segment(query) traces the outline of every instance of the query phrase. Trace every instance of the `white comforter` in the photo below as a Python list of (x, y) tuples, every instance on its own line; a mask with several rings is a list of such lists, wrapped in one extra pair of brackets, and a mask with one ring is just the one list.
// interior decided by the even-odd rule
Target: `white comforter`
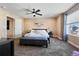
[(26, 36), (24, 37), (30, 37), (43, 38), (48, 38), (49, 37), (48, 33), (44, 30), (33, 30), (29, 33), (24, 35)]

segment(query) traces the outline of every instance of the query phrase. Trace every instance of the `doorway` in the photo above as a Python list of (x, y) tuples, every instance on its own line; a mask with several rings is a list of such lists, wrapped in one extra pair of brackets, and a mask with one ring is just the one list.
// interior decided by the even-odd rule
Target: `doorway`
[(10, 17), (7, 17), (7, 38), (14, 38), (15, 28), (15, 19)]

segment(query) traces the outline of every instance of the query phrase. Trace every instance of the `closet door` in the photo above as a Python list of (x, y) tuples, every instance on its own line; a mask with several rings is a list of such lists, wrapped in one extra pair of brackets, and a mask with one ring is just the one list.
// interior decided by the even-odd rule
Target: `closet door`
[(15, 27), (15, 23), (13, 18), (7, 17), (7, 38), (13, 38), (14, 37)]

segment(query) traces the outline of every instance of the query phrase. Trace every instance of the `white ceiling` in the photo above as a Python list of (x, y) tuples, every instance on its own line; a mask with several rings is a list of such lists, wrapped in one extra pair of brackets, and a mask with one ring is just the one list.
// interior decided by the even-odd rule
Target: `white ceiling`
[(27, 9), (31, 9), (35, 8), (36, 9), (40, 9), (42, 11), (40, 13), (44, 14), (42, 15), (44, 16), (37, 16), (37, 18), (40, 17), (53, 17), (68, 10), (68, 9), (74, 5), (73, 3), (0, 3), (0, 6), (6, 7), (3, 9), (5, 9), (10, 12), (20, 17), (24, 17), (28, 18), (26, 17), (30, 18), (34, 17), (30, 14), (31, 15), (26, 15), (26, 12), (24, 11), (25, 7)]

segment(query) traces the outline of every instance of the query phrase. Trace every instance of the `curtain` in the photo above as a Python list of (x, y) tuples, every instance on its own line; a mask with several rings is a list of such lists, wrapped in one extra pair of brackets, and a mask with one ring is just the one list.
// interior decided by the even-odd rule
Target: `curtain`
[(67, 21), (67, 14), (64, 14), (64, 27), (63, 38), (64, 41), (67, 41), (67, 25), (66, 27)]

